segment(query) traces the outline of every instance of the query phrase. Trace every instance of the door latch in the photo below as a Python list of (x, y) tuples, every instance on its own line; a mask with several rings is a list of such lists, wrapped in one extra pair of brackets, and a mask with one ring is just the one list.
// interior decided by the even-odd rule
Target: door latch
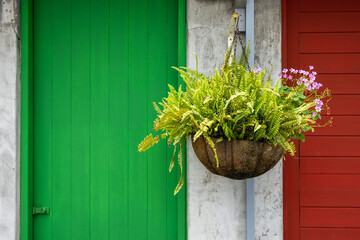
[(39, 215), (37, 214), (42, 215), (48, 215), (50, 211), (51, 210), (47, 207), (33, 207), (33, 215)]

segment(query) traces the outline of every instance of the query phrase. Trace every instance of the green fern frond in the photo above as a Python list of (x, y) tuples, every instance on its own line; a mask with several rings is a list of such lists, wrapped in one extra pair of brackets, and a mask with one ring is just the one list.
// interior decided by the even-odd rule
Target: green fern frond
[(151, 134), (147, 136), (138, 146), (138, 150), (139, 152), (143, 152), (149, 149), (150, 147), (159, 142), (159, 136), (153, 137), (153, 135)]

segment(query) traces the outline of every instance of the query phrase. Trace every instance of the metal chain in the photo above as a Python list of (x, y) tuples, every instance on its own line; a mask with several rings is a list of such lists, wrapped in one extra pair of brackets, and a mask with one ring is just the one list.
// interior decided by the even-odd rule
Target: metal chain
[(245, 60), (248, 70), (252, 69), (250, 67), (248, 58), (246, 54), (246, 49), (244, 44), (241, 38), (239, 29), (238, 28), (238, 21), (237, 24), (234, 36), (234, 59), (236, 55), (237, 39), (238, 37), (239, 39), (239, 40), (242, 50), (244, 54)]

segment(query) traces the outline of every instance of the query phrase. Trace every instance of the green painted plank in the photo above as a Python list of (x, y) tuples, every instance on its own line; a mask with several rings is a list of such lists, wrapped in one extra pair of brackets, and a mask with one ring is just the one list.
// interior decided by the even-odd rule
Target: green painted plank
[(129, 143), (129, 122), (128, 117), (130, 105), (128, 100), (129, 96), (129, 74), (128, 70), (129, 60), (129, 5), (127, 1), (110, 0), (110, 7), (110, 77), (110, 117), (109, 122), (111, 131), (109, 136), (110, 142), (110, 163), (109, 187), (110, 193), (109, 198), (110, 210), (109, 220), (110, 228), (110, 240), (129, 239), (129, 227), (128, 220), (129, 208), (128, 187)]
[[(39, 1), (35, 3), (35, 22), (36, 26), (34, 29), (34, 49), (36, 53), (34, 56), (34, 77), (36, 81), (34, 84), (34, 132), (36, 133), (34, 136), (34, 182), (35, 186), (41, 185), (41, 188), (34, 188), (34, 206), (39, 207), (50, 207), (50, 211), (53, 210), (51, 194), (52, 184), (52, 133), (52, 97), (53, 77), (52, 73), (53, 67), (52, 61), (53, 51), (51, 44), (53, 39), (52, 30), (52, 1)], [(51, 217), (38, 215), (34, 217), (34, 239), (51, 239), (52, 230)], [(44, 34), (45, 31), (49, 34)]]
[[(151, 129), (157, 114), (152, 105), (153, 101), (159, 102), (165, 95), (167, 90), (166, 77), (167, 70), (166, 61), (166, 0), (153, 0), (149, 5), (147, 10), (148, 40), (148, 72), (147, 70), (148, 91), (146, 107), (148, 108), (147, 129)], [(155, 147), (149, 151), (148, 164), (148, 220), (148, 239), (166, 239), (166, 227), (167, 211), (166, 204), (167, 194), (166, 183), (168, 171), (167, 145), (164, 140)]]
[(72, 147), (71, 158), (71, 205), (69, 210), (71, 215), (71, 239), (81, 239), (83, 240), (90, 239), (90, 226), (89, 222), (90, 216), (89, 210), (90, 204), (89, 196), (90, 192), (90, 176), (89, 172), (90, 164), (89, 162), (90, 158), (89, 154), (90, 150), (89, 144), (90, 140), (90, 124), (89, 120), (90, 110), (90, 67), (89, 63), (90, 55), (90, 41), (89, 37), (90, 31), (90, 17), (89, 1), (73, 0), (71, 10), (71, 95), (71, 149)]
[(147, 239), (148, 233), (148, 228), (147, 223), (149, 219), (147, 214), (148, 186), (147, 178), (148, 174), (148, 153), (141, 153), (137, 152), (137, 146), (148, 130), (147, 106), (148, 102), (148, 94), (147, 90), (148, 86), (147, 76), (148, 68), (148, 44), (147, 40), (148, 28), (147, 21), (148, 17), (147, 14), (148, 0), (140, 0), (138, 1), (129, 1), (129, 20), (129, 108), (129, 176), (129, 239)]
[(24, 0), (20, 2), (21, 6), (21, 61), (21, 128), (20, 132), (21, 136), (20, 147), (21, 154), (20, 155), (21, 160), (20, 169), (21, 174), (20, 185), (20, 239), (32, 239), (33, 233), (33, 219), (32, 215), (33, 197), (33, 5), (31, 0)]
[(90, 58), (90, 76), (91, 80), (90, 87), (90, 92), (91, 96), (90, 103), (90, 196), (90, 234), (91, 239), (108, 239), (109, 233), (109, 181), (108, 177), (109, 173), (109, 84), (109, 1), (91, 1), (90, 6), (90, 49), (91, 53)]
[[(52, 16), (53, 25), (52, 34), (53, 49), (52, 54), (53, 59), (52, 64), (53, 85), (52, 94), (52, 133), (51, 131), (52, 139), (52, 205), (51, 209), (52, 223), (52, 240), (58, 239), (61, 240), (70, 239), (70, 204), (71, 200), (70, 189), (71, 178), (70, 171), (71, 150), (71, 104), (71, 58), (70, 54), (71, 42), (70, 30), (71, 17), (70, 0), (64, 0), (62, 1), (53, 1)], [(49, 34), (46, 31), (41, 34)], [(45, 158), (43, 162), (47, 161)], [(43, 180), (46, 181), (45, 177)]]
[[(187, 238), (187, 178), (187, 148), (186, 143), (183, 148), (183, 152), (184, 160), (183, 164), (185, 181), (182, 192), (179, 193), (178, 200), (178, 240), (186, 240)], [(186, 66), (186, 52), (187, 54), (186, 47), (187, 42), (186, 31), (186, 0), (178, 0), (178, 35), (177, 33), (178, 41), (178, 48), (177, 52), (178, 56), (178, 66)], [(179, 74), (178, 75), (178, 85), (184, 85)]]
[[(178, 66), (177, 61), (177, 27), (178, 5), (177, 1), (167, 1), (167, 66), (167, 83), (175, 87), (178, 85), (177, 74), (175, 70), (170, 67), (174, 66)], [(167, 212), (167, 239), (177, 239), (178, 233), (178, 227), (177, 229), (178, 219), (177, 213), (178, 205), (178, 200), (179, 196), (184, 190), (182, 188), (177, 196), (173, 196), (174, 190), (179, 180), (180, 176), (179, 166), (177, 163), (177, 157), (176, 162), (174, 166), (173, 171), (167, 175), (168, 181), (167, 209), (172, 210)], [(172, 156), (172, 151), (169, 151), (167, 162), (168, 164)], [(169, 91), (168, 87), (166, 91)]]

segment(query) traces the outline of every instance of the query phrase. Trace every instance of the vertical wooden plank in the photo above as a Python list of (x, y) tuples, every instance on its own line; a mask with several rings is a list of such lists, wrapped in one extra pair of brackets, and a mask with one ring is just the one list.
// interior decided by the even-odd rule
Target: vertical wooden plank
[[(109, 165), (110, 169), (109, 177), (110, 205), (109, 221), (110, 227), (110, 239), (114, 240), (121, 239), (125, 240), (130, 239), (128, 230), (129, 228), (128, 217), (129, 211), (128, 186), (129, 182), (128, 177), (129, 155), (129, 123), (128, 118), (130, 105), (128, 100), (129, 96), (129, 58), (129, 5), (128, 1), (111, 0), (110, 3), (110, 91), (110, 132), (109, 138), (110, 150), (109, 154), (110, 161)], [(131, 151), (135, 151), (135, 145), (132, 145)]]
[(129, 1), (129, 80), (129, 179), (129, 239), (147, 239), (148, 233), (147, 223), (148, 219), (147, 211), (148, 207), (147, 203), (148, 197), (148, 173), (148, 169), (147, 159), (148, 153), (141, 153), (137, 152), (137, 146), (148, 130), (147, 106), (148, 102), (148, 82), (147, 78), (148, 66), (148, 48), (147, 35), (148, 31), (147, 16), (148, 0)]
[(33, 240), (33, 220), (32, 211), (34, 194), (33, 196), (33, 123), (33, 46), (33, 1), (29, 0), (24, 0), (20, 2), (21, 16), (21, 128), (20, 132), (21, 136), (20, 147), (20, 162), (21, 160), (20, 169), (21, 174), (20, 183), (20, 237), (23, 239)]
[[(40, 0), (35, 2), (34, 37), (34, 50), (36, 53), (34, 56), (34, 79), (34, 130), (36, 133), (34, 136), (34, 185), (39, 187), (34, 187), (34, 204), (30, 207), (50, 207), (51, 212), (53, 208), (51, 195), (52, 191), (52, 141), (52, 90), (53, 86), (52, 61), (52, 44), (53, 40), (52, 31), (52, 1), (44, 1)], [(50, 216), (34, 216), (34, 239), (51, 239), (52, 227), (52, 215)]]
[(90, 43), (89, 36), (90, 32), (89, 5), (89, 1), (73, 0), (72, 3), (71, 20), (71, 78), (71, 141), (72, 153), (70, 157), (71, 165), (71, 205), (70, 209), (71, 219), (71, 239), (90, 239), (89, 212), (89, 150), (89, 137), (90, 91), (90, 75), (89, 77), (90, 69), (89, 63), (90, 55)]
[(71, 59), (70, 55), (71, 39), (70, 33), (71, 15), (70, 0), (53, 1), (52, 15), (53, 21), (52, 36), (53, 34), (53, 50), (52, 54), (53, 58), (52, 70), (53, 76), (53, 100), (52, 107), (53, 111), (52, 140), (52, 157), (53, 161), (52, 166), (52, 174), (53, 178), (52, 187), (52, 200), (53, 204), (51, 213), (53, 221), (52, 225), (53, 233), (52, 239), (70, 239), (70, 203), (71, 199), (70, 190), (70, 167), (71, 145), (71, 128), (70, 130), (71, 120), (70, 106), (71, 100)]
[[(166, 0), (154, 0), (149, 4), (148, 9), (148, 68), (147, 78), (148, 80), (148, 93), (146, 106), (148, 109), (148, 114), (147, 129), (151, 129), (157, 114), (152, 105), (152, 101), (158, 101), (165, 96), (167, 88), (166, 79), (167, 66), (166, 63)], [(167, 196), (166, 185), (167, 166), (169, 160), (167, 157), (167, 145), (164, 140), (153, 149), (149, 150), (148, 177), (148, 208), (148, 239), (166, 239), (166, 225), (167, 210), (165, 204)], [(174, 212), (174, 209), (168, 211)]]
[[(177, 35), (178, 31), (178, 1), (167, 1), (167, 65), (166, 67), (167, 71), (167, 83), (175, 87), (178, 86), (178, 72), (171, 68), (173, 66), (178, 66), (178, 51), (177, 53), (178, 41)], [(177, 213), (178, 205), (178, 199), (180, 194), (184, 191), (184, 186), (180, 191), (177, 196), (173, 196), (174, 190), (177, 184), (180, 177), (180, 173), (179, 166), (176, 158), (176, 162), (172, 172), (167, 175), (167, 185), (168, 190), (167, 197), (167, 239), (177, 239), (178, 235), (178, 217)], [(168, 150), (167, 162), (166, 160), (167, 165), (169, 165), (173, 152), (172, 153), (173, 147)], [(166, 91), (169, 91), (168, 87)]]
[[(178, 198), (178, 220), (177, 224), (178, 228), (178, 240), (183, 240), (187, 239), (187, 156), (186, 145), (183, 149), (183, 153), (184, 159), (183, 164), (185, 180), (183, 188), (183, 191), (179, 193)], [(186, 66), (186, 46), (187, 42), (186, 29), (186, 0), (178, 0), (178, 30), (177, 34), (178, 40), (178, 48), (177, 52), (178, 56), (178, 66)], [(178, 74), (178, 87), (182, 83), (181, 78)]]
[[(300, 238), (299, 227), (299, 161), (299, 142), (296, 140), (296, 148), (297, 152), (294, 158), (288, 155), (287, 155), (283, 165), (284, 174), (283, 172), (284, 192), (284, 239), (298, 240)], [(282, 14), (286, 20), (283, 24), (283, 28), (285, 28), (284, 33), (286, 33), (284, 44), (286, 43), (285, 62), (283, 65), (284, 68), (299, 68), (299, 0), (292, 1), (288, 0), (286, 3), (286, 8), (283, 8)]]
[(90, 239), (108, 239), (109, 233), (109, 198), (108, 180), (109, 166), (108, 168), (109, 155), (109, 87), (109, 0), (104, 1), (90, 1), (90, 52), (90, 76), (91, 80), (90, 85), (90, 92), (91, 96), (90, 103), (90, 187)]

